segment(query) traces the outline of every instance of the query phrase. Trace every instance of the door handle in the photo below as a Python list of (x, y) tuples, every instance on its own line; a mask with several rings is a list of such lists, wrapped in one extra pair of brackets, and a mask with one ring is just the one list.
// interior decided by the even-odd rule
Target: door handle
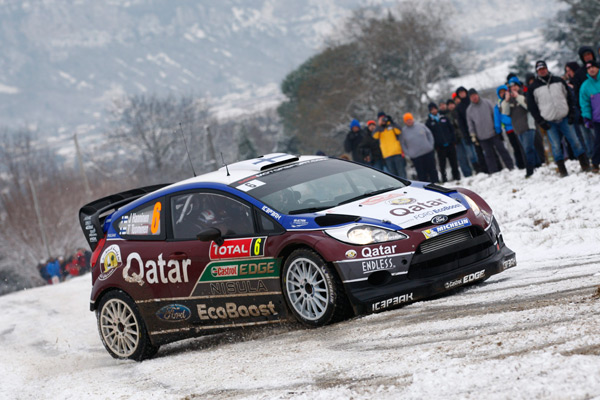
[(181, 260), (188, 259), (188, 257), (186, 253), (182, 252), (174, 252), (169, 255), (169, 258), (175, 260)]

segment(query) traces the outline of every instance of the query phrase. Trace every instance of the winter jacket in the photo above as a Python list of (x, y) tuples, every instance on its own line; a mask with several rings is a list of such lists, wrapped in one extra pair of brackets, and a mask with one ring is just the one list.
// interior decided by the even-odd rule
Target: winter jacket
[(508, 101), (505, 100), (501, 105), (501, 114), (510, 116), (514, 130), (518, 135), (531, 129), (535, 129), (535, 125), (531, 114), (528, 112), (526, 100), (524, 95), (519, 94), (516, 98), (511, 97)]
[(457, 109), (455, 108), (452, 112), (448, 113), (447, 116), (453, 128), (455, 135), (457, 141), (461, 141), (463, 139), (464, 135), (462, 130), (459, 125), (459, 117)]
[(48, 263), (46, 267), (47, 274), (51, 277), (58, 276), (60, 276), (60, 265), (57, 259), (53, 261)]
[(505, 99), (500, 96), (500, 90), (508, 91), (508, 87), (506, 85), (502, 85), (497, 88), (497, 93), (498, 101), (494, 108), (494, 127), (497, 134), (501, 134), (503, 130), (501, 129), (504, 127), (505, 132), (509, 132), (513, 130), (512, 122), (510, 116), (501, 113), (500, 108)]
[(352, 161), (363, 162), (364, 158), (363, 151), (361, 145), (364, 139), (365, 132), (361, 129), (355, 132), (351, 130), (346, 136), (344, 143), (344, 148), (346, 152), (350, 152), (352, 155)]
[(458, 115), (458, 123), (463, 134), (470, 140), (469, 132), (469, 128), (466, 113), (468, 108), (470, 104), (470, 100), (468, 96), (466, 98), (462, 99), (460, 103), (456, 106), (455, 110), (457, 111)]
[(446, 116), (441, 115), (435, 116), (429, 114), (426, 125), (429, 129), (433, 135), (436, 148), (447, 147), (455, 143), (456, 139), (455, 138), (454, 131), (451, 124), (449, 120)]
[(389, 122), (385, 127), (380, 127), (373, 133), (373, 137), (379, 141), (381, 151), (384, 158), (391, 157), (397, 155), (401, 155), (404, 157), (402, 147), (398, 138), (401, 134), (400, 128), (396, 125)]
[(486, 140), (494, 137), (495, 133), (493, 112), (494, 113), (492, 102), (487, 99), (480, 97), (479, 103), (471, 103), (467, 109), (467, 120), (469, 133), (476, 136), (478, 140)]
[(530, 86), (527, 95), (527, 102), (528, 108), (537, 123), (542, 123), (545, 121), (559, 121), (573, 113), (573, 99), (568, 89), (566, 82), (561, 78), (549, 74), (545, 79), (538, 76)]
[(372, 162), (384, 159), (383, 158), (380, 147), (378, 141), (372, 137), (371, 132), (367, 129), (365, 129), (363, 140), (360, 146), (362, 150), (362, 154), (366, 157), (369, 156)]
[(401, 139), (402, 148), (404, 149), (405, 155), (412, 159), (422, 156), (429, 153), (434, 150), (434, 138), (432, 133), (428, 127), (421, 123), (416, 122), (411, 126), (405, 126), (402, 132)]
[(600, 73), (593, 79), (588, 73), (587, 79), (581, 86), (579, 103), (580, 102), (582, 117), (592, 120), (600, 123)]

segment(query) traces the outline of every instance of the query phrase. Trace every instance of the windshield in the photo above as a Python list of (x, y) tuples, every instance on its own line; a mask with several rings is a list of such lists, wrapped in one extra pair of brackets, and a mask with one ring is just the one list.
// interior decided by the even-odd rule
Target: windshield
[(334, 159), (317, 159), (291, 166), (266, 172), (255, 177), (260, 185), (246, 193), (258, 199), (273, 209), (285, 214), (295, 214), (315, 212), (333, 207), (366, 197), (404, 187), (404, 183), (400, 180), (376, 170), (352, 163)]

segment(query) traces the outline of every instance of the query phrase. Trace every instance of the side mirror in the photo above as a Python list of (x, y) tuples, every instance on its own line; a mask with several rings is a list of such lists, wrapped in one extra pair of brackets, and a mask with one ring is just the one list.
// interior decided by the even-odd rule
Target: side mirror
[(202, 241), (215, 241), (215, 243), (219, 246), (220, 246), (224, 243), (224, 239), (222, 238), (222, 234), (220, 230), (216, 228), (208, 228), (204, 230), (203, 230), (197, 234), (196, 239)]

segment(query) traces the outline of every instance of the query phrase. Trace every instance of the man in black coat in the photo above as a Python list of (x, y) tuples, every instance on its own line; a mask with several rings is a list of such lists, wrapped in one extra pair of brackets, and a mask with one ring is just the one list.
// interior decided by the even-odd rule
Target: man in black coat
[(446, 169), (446, 158), (451, 165), (453, 180), (460, 180), (455, 144), (456, 140), (452, 125), (446, 116), (439, 114), (437, 105), (433, 103), (428, 104), (429, 113), (426, 125), (430, 130), (434, 136), (435, 148), (437, 153), (442, 182), (447, 182)]

